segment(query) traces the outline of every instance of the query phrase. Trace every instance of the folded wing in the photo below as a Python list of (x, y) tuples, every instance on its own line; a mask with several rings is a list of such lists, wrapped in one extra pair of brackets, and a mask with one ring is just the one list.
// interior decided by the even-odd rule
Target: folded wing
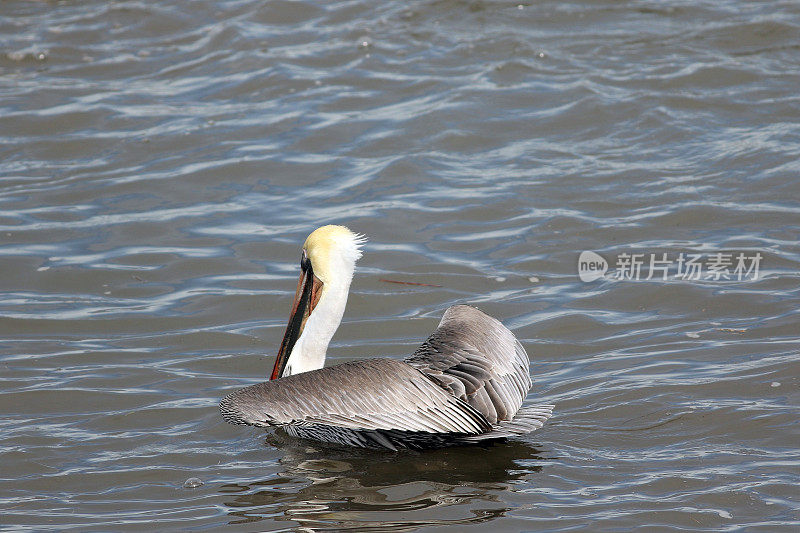
[(417, 369), (478, 411), (493, 425), (513, 419), (532, 385), (529, 370), (529, 358), (521, 344), (503, 324), (475, 308), (463, 304), (451, 307), (445, 312), (437, 329), (405, 362)]
[(234, 392), (223, 399), (220, 408), (224, 418), (231, 423), (258, 426), (289, 426), (308, 427), (314, 425), (348, 428), (354, 430), (394, 430), (410, 432), (438, 433), (479, 434), (492, 428), (479, 412), (437, 385), (419, 371), (400, 361), (388, 359), (366, 359), (294, 375), (254, 385)]

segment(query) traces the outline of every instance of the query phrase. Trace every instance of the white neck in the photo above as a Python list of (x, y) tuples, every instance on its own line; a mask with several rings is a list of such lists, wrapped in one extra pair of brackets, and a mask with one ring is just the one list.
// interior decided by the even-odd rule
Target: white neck
[(351, 280), (353, 273), (352, 264), (348, 271), (342, 272), (343, 275), (323, 285), (319, 301), (306, 322), (305, 326), (290, 355), (282, 376), (286, 376), (319, 369), (324, 366), (327, 348), (341, 321), (346, 305)]

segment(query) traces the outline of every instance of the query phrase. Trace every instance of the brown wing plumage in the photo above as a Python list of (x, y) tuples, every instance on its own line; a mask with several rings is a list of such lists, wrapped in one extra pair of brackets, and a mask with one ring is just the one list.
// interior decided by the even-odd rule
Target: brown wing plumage
[(523, 347), (510, 331), (499, 321), (470, 306), (459, 305), (451, 307), (445, 312), (437, 329), (405, 362), (427, 375), (455, 396), (475, 408), (493, 425), (513, 419), (532, 385), (529, 370), (529, 359)]
[(438, 386), (420, 372), (400, 361), (388, 359), (366, 359), (285, 377), (280, 379), (257, 384), (234, 392), (222, 400), (220, 406), (223, 416), (228, 422), (258, 426), (323, 425), (359, 430), (390, 430), (433, 433), (479, 434), (491, 429), (484, 417), (474, 409)]

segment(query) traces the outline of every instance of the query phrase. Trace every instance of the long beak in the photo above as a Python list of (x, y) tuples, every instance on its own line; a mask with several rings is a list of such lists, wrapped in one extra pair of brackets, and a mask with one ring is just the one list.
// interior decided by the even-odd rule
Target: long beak
[(275, 363), (270, 379), (274, 380), (282, 376), (296, 342), (302, 334), (306, 321), (317, 304), (321, 295), (322, 283), (314, 274), (310, 261), (306, 258), (301, 264), (301, 272), (289, 320)]

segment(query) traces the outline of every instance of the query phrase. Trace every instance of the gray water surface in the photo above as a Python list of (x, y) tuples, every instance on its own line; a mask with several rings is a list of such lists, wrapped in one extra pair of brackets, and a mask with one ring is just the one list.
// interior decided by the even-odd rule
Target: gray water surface
[[(800, 8), (796, 2), (556, 1), (518, 3), (497, 1), (317, 2), (200, 0), (192, 2), (1, 2), (0, 19), (0, 528), (69, 530), (222, 529), (253, 531), (566, 531), (657, 530), (796, 531), (800, 526), (798, 267), (800, 263)], [(229, 391), (265, 379), (279, 344), (294, 292), (301, 244), (310, 230), (327, 223), (345, 224), (370, 238), (356, 273), (345, 317), (329, 351), (328, 365), (368, 356), (405, 357), (427, 336), (449, 304), (471, 303), (512, 327), (531, 355), (535, 383), (528, 401), (557, 403), (554, 418), (533, 435), (493, 445), (396, 454), (332, 447), (223, 423), (216, 404)], [(719, 253), (761, 255), (758, 276), (687, 279), (676, 276), (615, 276), (617, 259), (624, 254), (698, 254), (706, 263)], [(584, 283), (577, 277), (580, 252), (593, 250), (610, 263), (606, 278)], [(183, 487), (194, 476), (204, 484)]]

